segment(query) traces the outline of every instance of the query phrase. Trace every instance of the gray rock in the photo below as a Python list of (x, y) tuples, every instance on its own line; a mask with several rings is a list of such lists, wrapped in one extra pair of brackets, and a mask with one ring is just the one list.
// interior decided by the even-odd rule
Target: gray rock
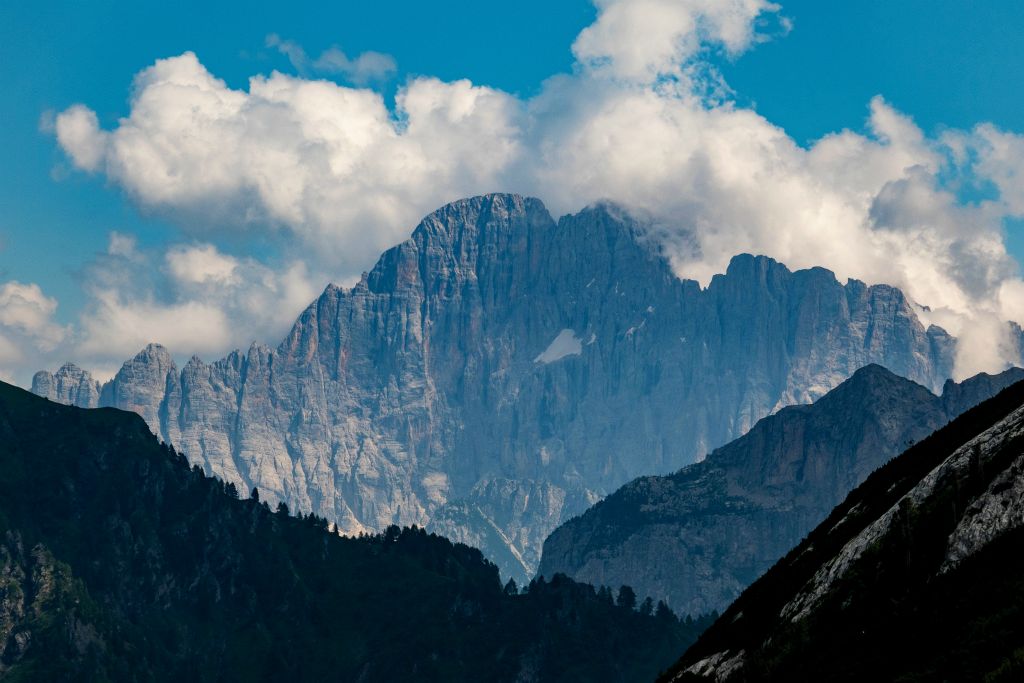
[(101, 388), (100, 384), (91, 377), (90, 373), (77, 367), (72, 363), (66, 363), (55, 373), (44, 371), (38, 372), (34, 375), (32, 385), (32, 392), (56, 402), (87, 408), (98, 407)]
[(874, 364), (861, 370), (813, 404), (788, 407), (760, 421), (748, 434), (713, 452), (707, 459), (668, 477), (642, 477), (628, 484), (578, 517), (557, 528), (545, 542), (539, 573), (548, 577), (558, 572), (594, 585), (632, 586), (638, 595), (663, 600), (681, 614), (698, 614), (723, 610), (753, 581), (793, 547), (877, 467), (963, 412), (1024, 377), (1024, 370), (1012, 369), (995, 376), (983, 374), (959, 384), (947, 382), (941, 397)]
[[(302, 314), (285, 340), (274, 350), (258, 346), (208, 365), (195, 358), (178, 374), (161, 347), (150, 347), (130, 362), (102, 392), (100, 403), (135, 410), (191, 460), (245, 490), (257, 486), (265, 499), (334, 519), (345, 533), (379, 530), (389, 524), (419, 524), (458, 539), (478, 541), (506, 574), (522, 581), (537, 567), (543, 538), (561, 522), (639, 474), (672, 472), (747, 431), (757, 420), (780, 407), (817, 398), (866, 363), (876, 362), (935, 389), (951, 374), (953, 340), (939, 328), (923, 328), (904, 296), (892, 287), (839, 282), (825, 269), (792, 272), (769, 258), (740, 255), (706, 288), (677, 278), (640, 223), (613, 206), (598, 205), (554, 222), (539, 200), (499, 194), (457, 201), (426, 217), (408, 240), (384, 253), (375, 267), (349, 290), (330, 285)], [(68, 394), (52, 393), (52, 399), (74, 402)], [(51, 396), (45, 376), (37, 388)]]

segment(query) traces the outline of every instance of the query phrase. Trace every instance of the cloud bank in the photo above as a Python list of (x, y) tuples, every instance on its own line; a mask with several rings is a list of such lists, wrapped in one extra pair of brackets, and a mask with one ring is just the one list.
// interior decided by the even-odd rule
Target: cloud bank
[[(708, 60), (709, 53), (737, 56), (765, 38), (764, 31), (785, 32), (789, 26), (776, 4), (759, 0), (596, 0), (598, 18), (574, 40), (574, 73), (552, 76), (536, 96), (526, 100), (484, 85), (416, 76), (400, 87), (392, 110), (378, 91), (309, 78), (316, 68), (360, 69), (339, 50), (311, 61), (299, 47), (273, 36), (268, 43), (290, 56), (300, 75), (253, 76), (245, 90), (230, 89), (189, 52), (158, 62), (136, 75), (128, 114), (109, 130), (101, 128), (93, 110), (76, 104), (55, 117), (56, 139), (75, 166), (123, 188), (140, 206), (175, 218), (199, 245), (225, 232), (256, 233), (282, 244), (296, 244), (309, 270), (344, 280), (367, 268), (380, 251), (404, 238), (422, 215), (452, 199), (497, 190), (536, 195), (559, 215), (605, 198), (650, 214), (679, 274), (705, 282), (737, 252), (764, 253), (795, 268), (824, 265), (840, 276), (897, 285), (922, 307), (922, 317), (961, 337), (958, 376), (1020, 361), (1004, 320), (1024, 320), (1024, 284), (1003, 243), (1003, 220), (1024, 215), (1024, 137), (988, 124), (931, 137), (879, 96), (870, 102), (864, 131), (838, 131), (805, 148), (756, 112), (736, 105)], [(175, 338), (175, 326), (162, 321), (191, 319), (195, 329), (221, 330), (236, 320), (264, 330), (241, 294), (211, 300), (210, 289), (238, 292), (257, 281), (264, 302), (295, 297), (310, 284), (293, 270), (275, 273), (253, 261), (229, 257), (208, 246), (172, 247), (164, 264), (176, 292), (173, 305), (160, 304), (114, 283), (98, 287), (82, 347), (99, 349), (103, 339)], [(995, 189), (983, 201), (962, 201), (968, 188), (985, 185)], [(211, 332), (210, 351), (222, 348), (229, 337)]]

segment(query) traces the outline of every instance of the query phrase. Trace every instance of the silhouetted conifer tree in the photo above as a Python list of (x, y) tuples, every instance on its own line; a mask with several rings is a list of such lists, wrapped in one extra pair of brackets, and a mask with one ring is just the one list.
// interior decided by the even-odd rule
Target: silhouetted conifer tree
[(659, 620), (666, 621), (676, 622), (677, 620), (676, 616), (663, 600), (659, 600), (655, 611), (655, 615)]
[(634, 590), (629, 585), (622, 585), (619, 590), (616, 603), (620, 607), (626, 608), (632, 610), (636, 608), (636, 604), (637, 598)]

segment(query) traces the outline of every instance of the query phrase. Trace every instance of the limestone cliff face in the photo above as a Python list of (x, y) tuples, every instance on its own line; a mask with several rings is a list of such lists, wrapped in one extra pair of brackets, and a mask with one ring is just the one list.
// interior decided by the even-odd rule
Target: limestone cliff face
[(594, 585), (632, 586), (639, 595), (663, 600), (681, 613), (697, 614), (724, 610), (739, 594), (808, 533), (876, 468), (964, 411), (1024, 377), (1024, 370), (1012, 369), (993, 377), (983, 374), (959, 384), (948, 382), (941, 397), (874, 364), (857, 371), (851, 378), (813, 404), (788, 407), (760, 421), (746, 435), (712, 453), (707, 459), (670, 476), (638, 478), (580, 516), (562, 525), (546, 540), (539, 572), (549, 577), (558, 572)]
[[(738, 436), (776, 407), (813, 400), (871, 361), (935, 389), (950, 375), (953, 340), (939, 328), (924, 328), (899, 290), (851, 281), (843, 286), (825, 269), (792, 272), (768, 257), (739, 256), (706, 288), (677, 278), (639, 224), (615, 207), (599, 205), (555, 222), (539, 200), (510, 195), (491, 195), (454, 202), (425, 218), (410, 239), (383, 254), (376, 266), (349, 290), (330, 286), (309, 306), (277, 349), (255, 346), (209, 365), (195, 358), (179, 372), (161, 347), (149, 346), (104, 387), (98, 403), (134, 409), (163, 437), (208, 471), (291, 507), (335, 519), (344, 531), (378, 530), (390, 523), (426, 525), (453, 538), (480, 544), (508, 575), (523, 579), (537, 567), (543, 538), (562, 521), (638, 475), (673, 471)], [(52, 390), (57, 378), (40, 372), (33, 389), (56, 400), (78, 404), (77, 395)]]
[(101, 385), (91, 377), (90, 373), (77, 367), (72, 363), (65, 363), (56, 373), (42, 372), (37, 373), (33, 379), (32, 392), (56, 402), (87, 408), (99, 407)]

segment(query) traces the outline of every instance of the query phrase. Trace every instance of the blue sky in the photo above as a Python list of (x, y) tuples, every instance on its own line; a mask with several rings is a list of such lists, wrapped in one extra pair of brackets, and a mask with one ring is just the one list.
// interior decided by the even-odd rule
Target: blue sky
[(404, 2), (395, 4), (354, 2), (138, 3), (101, 1), (86, 3), (13, 2), (0, 4), (0, 63), (5, 65), (0, 78), (0, 143), (7, 157), (0, 176), (0, 278), (44, 283), (62, 301), (60, 316), (70, 321), (81, 296), (73, 276), (88, 254), (105, 249), (109, 230), (134, 231), (145, 243), (167, 240), (177, 229), (166, 221), (144, 217), (118, 192), (106, 188), (103, 180), (66, 174), (55, 181), (54, 170), (64, 159), (52, 136), (39, 131), (40, 116), (78, 102), (89, 102), (107, 125), (126, 114), (131, 76), (160, 58), (194, 50), (211, 70), (235, 87), (243, 87), (251, 74), (291, 68), (286, 58), (265, 46), (266, 35), (277, 32), (317, 52), (336, 43), (353, 52), (375, 50), (393, 54), (401, 71), (389, 85), (390, 92), (408, 74), (434, 74), (446, 79), (467, 78), (517, 92), (534, 92), (548, 75), (571, 68), (570, 42), (581, 27), (593, 20), (594, 7), (588, 2), (549, 3), (525, 0), (514, 13), (488, 2), (446, 2), (442, 9), (432, 3)]
[[(95, 111), (101, 129), (113, 130), (128, 113), (133, 76), (160, 59), (193, 51), (204, 68), (235, 90), (246, 90), (249, 77), (275, 71), (348, 83), (336, 73), (299, 73), (285, 55), (266, 44), (270, 33), (300, 45), (313, 58), (334, 45), (350, 56), (372, 50), (393, 56), (398, 72), (383, 82), (372, 83), (393, 111), (395, 94), (415, 77), (432, 76), (446, 82), (462, 78), (515, 95), (520, 102), (536, 102), (549, 76), (587, 71), (571, 48), (577, 35), (600, 16), (598, 8), (584, 0), (553, 3), (524, 0), (512, 6), (478, 2), (308, 3), (6, 3), (0, 7), (0, 143), (6, 154), (0, 177), (0, 282), (36, 283), (59, 304), (53, 318), (57, 325), (79, 327), (96, 289), (89, 284), (99, 255), (109, 251), (111, 231), (134, 238), (139, 250), (152, 250), (156, 264), (169, 244), (208, 244), (236, 258), (252, 258), (274, 270), (305, 256), (271, 230), (194, 230), (195, 207), (157, 205), (140, 197), (138, 188), (108, 172), (82, 173), (45, 123), (76, 102)], [(713, 38), (696, 60), (717, 68), (732, 91), (733, 107), (754, 110), (806, 149), (822, 136), (848, 128), (868, 135), (869, 102), (879, 94), (894, 111), (911, 118), (929, 140), (939, 140), (947, 130), (968, 131), (985, 121), (1006, 132), (1024, 132), (1024, 4), (1010, 1), (875, 0), (841, 3), (792, 0), (780, 4), (792, 27), (784, 36), (775, 13), (762, 13), (752, 23), (767, 34), (727, 56)], [(1024, 259), (1021, 218), (1009, 210), (999, 215), (970, 218), (998, 222), (1011, 257)], [(973, 169), (947, 188), (969, 206), (990, 195), (989, 180), (975, 182)], [(365, 255), (341, 268), (318, 262), (308, 276), (315, 290), (323, 280), (350, 278)], [(877, 270), (841, 264), (824, 263), (842, 273), (869, 277)], [(182, 291), (167, 293), (161, 284), (151, 284), (156, 300), (181, 302)], [(558, 208), (579, 208), (567, 200), (553, 203)], [(757, 248), (758, 240), (735, 247)], [(523, 183), (527, 190), (544, 184)]]

